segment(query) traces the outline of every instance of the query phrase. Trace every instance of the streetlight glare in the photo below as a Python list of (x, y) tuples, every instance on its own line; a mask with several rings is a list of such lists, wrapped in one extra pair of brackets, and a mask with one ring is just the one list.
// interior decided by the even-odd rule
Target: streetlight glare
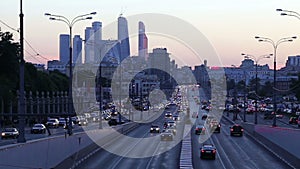
[(56, 20), (56, 18), (52, 17), (48, 18), (51, 20)]
[(297, 36), (294, 36), (290, 38), (297, 39)]
[(51, 14), (50, 13), (46, 13), (43, 15), (47, 16), (51, 16)]
[(261, 38), (259, 36), (255, 36), (255, 39)]
[(84, 19), (92, 19), (92, 17), (87, 17)]
[(276, 9), (276, 11), (284, 11), (281, 9)]
[(285, 13), (281, 13), (282, 16), (286, 16), (288, 14)]
[(98, 14), (96, 13), (98, 12), (92, 12), (89, 14), (94, 15)]

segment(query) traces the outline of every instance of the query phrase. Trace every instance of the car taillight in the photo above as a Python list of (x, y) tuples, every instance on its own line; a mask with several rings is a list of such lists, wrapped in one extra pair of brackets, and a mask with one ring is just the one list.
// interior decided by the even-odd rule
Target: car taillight
[(203, 153), (206, 151), (202, 150), (200, 151)]
[(216, 150), (213, 150), (213, 153), (216, 153)]
[(233, 131), (232, 127), (230, 130), (231, 131)]
[(241, 129), (241, 131), (244, 131), (244, 129)]

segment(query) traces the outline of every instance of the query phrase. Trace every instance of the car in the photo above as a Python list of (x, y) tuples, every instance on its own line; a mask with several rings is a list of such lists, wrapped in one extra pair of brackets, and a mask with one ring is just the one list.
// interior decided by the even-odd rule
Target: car
[(174, 136), (171, 130), (163, 130), (163, 131), (160, 136), (161, 140), (164, 141), (173, 141), (173, 138)]
[(300, 127), (300, 115), (298, 118), (297, 124), (298, 122), (298, 127)]
[(1, 137), (2, 139), (11, 138), (15, 139), (18, 138), (19, 134), (18, 130), (15, 128), (6, 128), (2, 130)]
[(276, 118), (281, 119), (283, 119), (284, 115), (282, 114), (276, 114)]
[(298, 118), (294, 116), (292, 117), (290, 117), (289, 122), (289, 124), (298, 124)]
[(237, 124), (236, 124), (230, 127), (230, 135), (232, 136), (236, 135), (243, 136), (244, 129), (243, 128), (243, 127)]
[(273, 119), (275, 115), (274, 112), (268, 112), (264, 113), (264, 119)]
[(167, 127), (172, 127), (173, 125), (176, 129), (176, 122), (172, 120), (168, 120), (170, 121), (167, 121)]
[(206, 120), (208, 116), (206, 113), (203, 113), (201, 118), (202, 120)]
[(67, 122), (66, 123), (66, 119), (64, 118), (60, 118), (58, 119), (59, 123), (59, 126), (65, 127)]
[(173, 114), (173, 120), (175, 121), (179, 121), (180, 119), (179, 115), (175, 114), (174, 116)]
[(108, 122), (109, 127), (110, 126), (113, 126), (118, 124), (117, 119), (110, 119)]
[(172, 113), (171, 112), (167, 112), (166, 114), (165, 112), (165, 119), (172, 119), (173, 117)]
[(199, 135), (200, 134), (205, 134), (205, 132), (206, 128), (202, 125), (197, 125), (195, 128), (195, 134)]
[(177, 131), (175, 126), (171, 126), (166, 129), (172, 131), (173, 134), (176, 135)]
[(54, 118), (52, 118), (48, 119), (48, 121), (46, 123), (46, 124), (49, 128), (53, 127), (54, 128), (58, 128), (59, 127), (59, 123), (58, 119)]
[(202, 159), (206, 158), (210, 158), (214, 160), (216, 157), (217, 150), (216, 149), (214, 145), (210, 144), (203, 144), (201, 148), (200, 149), (200, 158)]
[(88, 123), (87, 119), (83, 118), (79, 120), (78, 125), (81, 126), (87, 126), (88, 124)]
[(31, 134), (36, 134), (41, 133), (39, 134), (46, 133), (46, 128), (44, 124), (34, 124), (34, 125), (31, 129)]
[(78, 116), (75, 116), (71, 117), (73, 122), (75, 123), (73, 124), (78, 124), (80, 119)]
[(212, 121), (210, 124), (210, 130), (216, 133), (220, 133), (221, 131), (221, 124), (220, 123), (216, 121)]
[(150, 133), (160, 133), (160, 127), (158, 125), (152, 124), (150, 129)]

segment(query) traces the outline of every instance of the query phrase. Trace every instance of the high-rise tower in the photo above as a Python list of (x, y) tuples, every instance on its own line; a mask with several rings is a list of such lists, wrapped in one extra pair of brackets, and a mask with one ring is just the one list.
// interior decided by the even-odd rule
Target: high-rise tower
[(60, 34), (59, 47), (59, 54), (60, 60), (64, 65), (68, 64), (70, 55), (69, 52), (70, 54), (69, 47), (70, 47), (69, 38), (70, 36), (67, 34)]
[(73, 62), (71, 63), (75, 63), (82, 64), (82, 37), (81, 39), (80, 35), (75, 35), (73, 39)]
[(145, 60), (149, 59), (148, 58), (148, 39), (145, 33), (145, 27), (144, 23), (140, 21), (139, 23), (139, 27), (138, 44), (138, 55)]
[(127, 21), (125, 17), (121, 17), (123, 16), (121, 14), (118, 19), (118, 39), (120, 42), (120, 54), (121, 52), (120, 58), (121, 56), (120, 61), (124, 60), (126, 57), (130, 56), (130, 46), (129, 42), (128, 27)]

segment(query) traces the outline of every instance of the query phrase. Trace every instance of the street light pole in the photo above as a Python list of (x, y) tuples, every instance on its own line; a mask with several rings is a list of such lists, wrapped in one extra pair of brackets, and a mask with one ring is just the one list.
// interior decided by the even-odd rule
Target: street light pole
[(273, 88), (273, 105), (274, 113), (273, 122), (272, 126), (274, 127), (278, 126), (276, 124), (276, 112), (277, 110), (276, 95), (276, 63), (277, 49), (280, 44), (286, 42), (293, 42), (293, 38), (294, 39), (298, 38), (295, 36), (283, 38), (280, 39), (276, 42), (275, 43), (272, 39), (263, 37), (255, 36), (255, 39), (258, 39), (258, 42), (265, 42), (269, 43), (273, 46), (274, 52), (273, 57), (274, 55), (274, 71)]
[(66, 23), (68, 26), (70, 35), (69, 38), (69, 81), (68, 85), (69, 89), (68, 98), (68, 111), (69, 115), (68, 130), (68, 135), (72, 135), (72, 121), (71, 116), (74, 112), (72, 96), (72, 76), (73, 78), (72, 69), (72, 65), (73, 67), (72, 60), (72, 28), (76, 22), (77, 23), (79, 21), (91, 19), (93, 18), (89, 16), (91, 15), (95, 15), (97, 13), (95, 12), (94, 12), (86, 14), (77, 16), (71, 20), (70, 20), (65, 17), (61, 15), (52, 14), (48, 13), (45, 13), (45, 16), (49, 16), (49, 19), (52, 20), (60, 21)]
[(247, 54), (242, 53), (241, 55), (245, 57), (247, 59), (251, 58), (254, 59), (255, 63), (255, 92), (256, 96), (255, 99), (256, 97), (255, 102), (255, 119), (254, 123), (257, 124), (257, 120), (258, 120), (257, 116), (258, 108), (258, 76), (257, 78), (258, 72), (258, 64), (259, 60), (263, 59), (264, 58), (271, 58), (269, 57), (273, 55), (272, 54), (259, 56), (257, 59), (255, 56)]
[(20, 21), (20, 62), (20, 70), (19, 77), (20, 75), (19, 90), (19, 111), (18, 113), (20, 114), (19, 119), (19, 136), (17, 140), (18, 143), (22, 143), (26, 142), (25, 135), (25, 129), (24, 131), (25, 124), (25, 120), (23, 115), (20, 115), (25, 113), (25, 106), (24, 83), (24, 68), (25, 64), (24, 57), (24, 25), (23, 20), (24, 16), (22, 8), (23, 8), (23, 5), (22, 0), (20, 0), (20, 15), (19, 13)]

